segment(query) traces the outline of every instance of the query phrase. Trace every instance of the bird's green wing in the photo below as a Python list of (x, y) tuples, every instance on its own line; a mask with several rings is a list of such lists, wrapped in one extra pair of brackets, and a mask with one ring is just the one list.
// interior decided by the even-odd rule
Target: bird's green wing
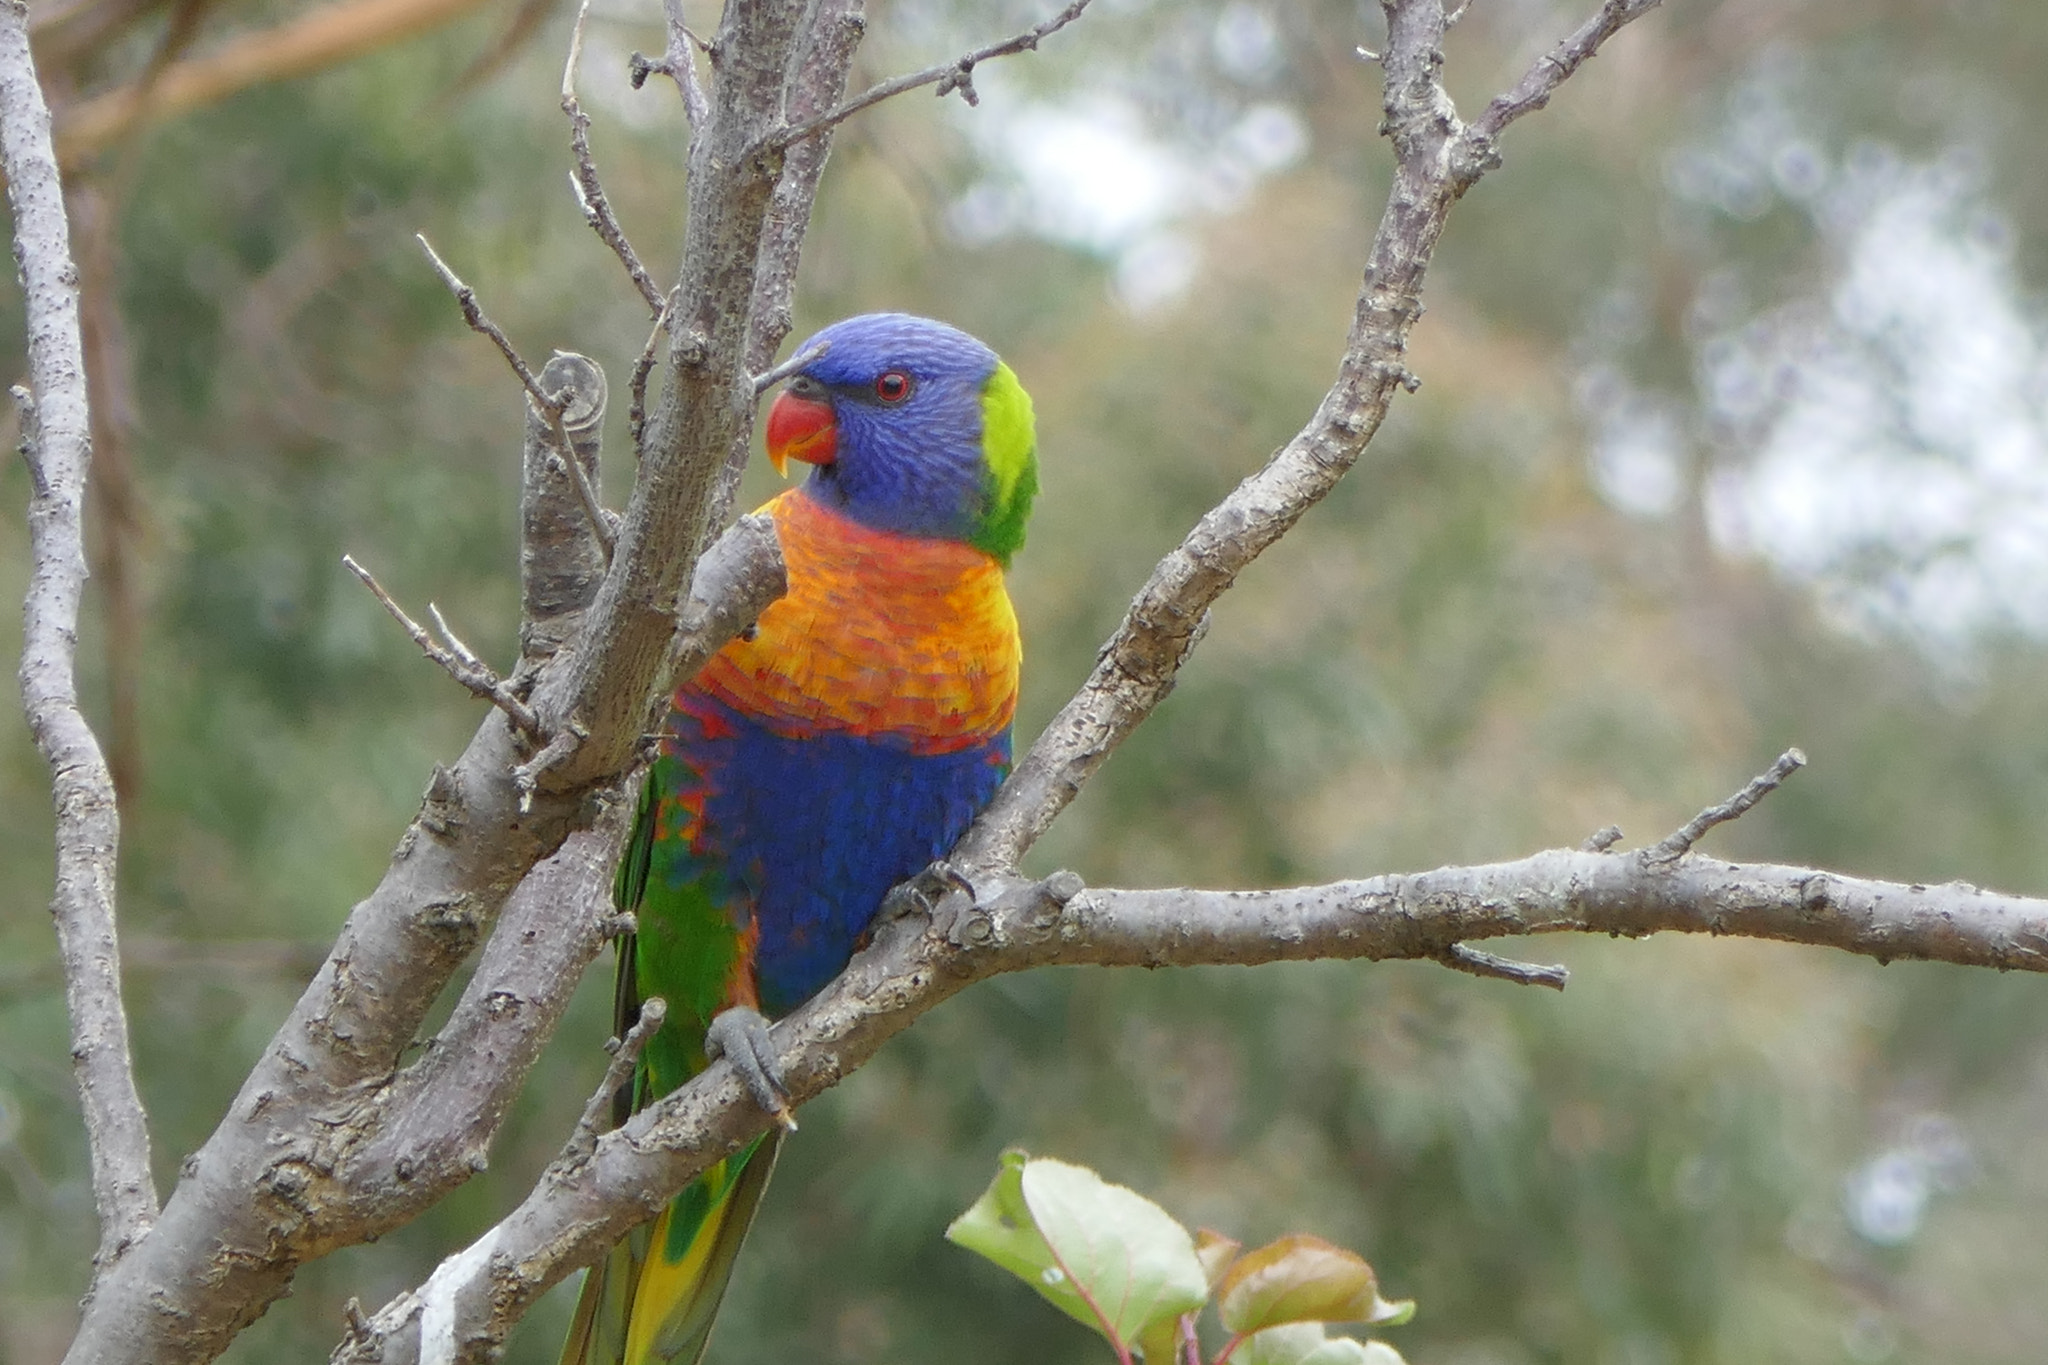
[[(637, 932), (619, 939), (614, 1034), (623, 1038), (638, 1020), (642, 999), (659, 995), (669, 1003), (668, 1019), (649, 1041), (635, 1077), (615, 1098), (614, 1119), (618, 1123), (704, 1068), (704, 1032), (736, 969), (748, 969), (728, 907), (733, 882), (695, 847), (691, 797), (701, 778), (688, 763), (664, 755), (649, 774), (614, 884), (614, 904), (637, 917)], [(561, 1360), (563, 1365), (694, 1365), (701, 1357), (737, 1253), (770, 1176), (780, 1141), (779, 1130), (710, 1168), (684, 1189), (654, 1223), (626, 1238), (588, 1272)]]

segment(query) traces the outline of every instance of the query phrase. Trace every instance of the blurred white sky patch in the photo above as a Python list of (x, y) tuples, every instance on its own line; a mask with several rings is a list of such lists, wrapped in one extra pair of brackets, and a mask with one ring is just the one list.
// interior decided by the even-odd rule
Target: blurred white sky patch
[(1256, 84), (1272, 79), (1284, 65), (1279, 30), (1269, 10), (1243, 0), (1232, 0), (1219, 13), (1212, 32), (1212, 47), (1219, 68), (1234, 79), (1247, 84)]
[(1975, 159), (1960, 153), (1931, 164), (1907, 162), (1885, 147), (1855, 148), (1805, 202), (1837, 268), (1824, 296), (1787, 303), (1705, 339), (1699, 351), (1699, 384), (1707, 413), (1739, 453), (1706, 490), (1710, 528), (1724, 547), (1764, 556), (1792, 578), (1815, 585), (1847, 624), (1863, 629), (1902, 629), (1934, 647), (1963, 646), (1988, 633), (2048, 634), (2048, 331), (2014, 275), (2004, 223), (1989, 208)]
[(1933, 1195), (1956, 1190), (1970, 1174), (1976, 1162), (1966, 1135), (1953, 1119), (1940, 1113), (1925, 1113), (1910, 1119), (1898, 1142), (1853, 1171), (1843, 1182), (1843, 1209), (1850, 1227), (1862, 1238), (1879, 1246), (1900, 1246), (1912, 1240), (1921, 1229)]
[(1579, 375), (1574, 394), (1576, 404), (1591, 427), (1590, 471), (1598, 491), (1614, 506), (1632, 515), (1655, 518), (1671, 514), (1682, 500), (1689, 471), (1686, 434), (1682, 416), (1674, 404), (1636, 388), (1613, 365), (1596, 363)]
[(1671, 158), (1666, 181), (1675, 199), (1733, 224), (1793, 213), (1807, 225), (1819, 264), (1817, 282), (1793, 288), (1736, 252), (1702, 277), (1685, 322), (1692, 363), (1691, 393), (1654, 389), (1632, 372), (1631, 357), (1649, 336), (1644, 287), (1617, 286), (1587, 321), (1576, 401), (1589, 432), (1589, 473), (1603, 497), (1623, 512), (1652, 518), (1672, 513), (1704, 470), (1703, 506), (1714, 541), (1730, 553), (1755, 556), (1812, 590), (1831, 616), (1851, 631), (1906, 635), (1937, 656), (1967, 666), (1975, 643), (2004, 634), (2048, 638), (2048, 312), (2023, 290), (2012, 260), (2013, 232), (1995, 204), (1983, 159), (1964, 146), (1931, 160), (1912, 160), (1873, 140), (1832, 152), (1826, 130), (1800, 103), (1809, 78), (1795, 53), (1765, 56), (1714, 128)]
[[(1113, 289), (1120, 303), (1137, 314), (1165, 307), (1187, 295), (1201, 264), (1193, 227), (1201, 218), (1239, 208), (1264, 178), (1298, 164), (1309, 148), (1308, 126), (1294, 109), (1277, 100), (1255, 99), (1227, 112), (1211, 130), (1161, 126), (1114, 73), (1055, 102), (1022, 96), (993, 68), (976, 71), (987, 99), (963, 123), (988, 172), (951, 206), (947, 224), (964, 242), (985, 243), (1023, 232), (1093, 252), (1114, 262)], [(1211, 29), (1212, 52), (1218, 67), (1245, 87), (1265, 84), (1283, 65), (1279, 31), (1265, 8), (1240, 1), (1224, 6)]]

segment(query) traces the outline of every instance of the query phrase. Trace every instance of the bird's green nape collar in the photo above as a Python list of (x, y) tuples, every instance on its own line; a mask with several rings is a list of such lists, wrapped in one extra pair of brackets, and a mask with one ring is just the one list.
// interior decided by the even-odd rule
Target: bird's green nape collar
[(1005, 566), (1024, 542), (1026, 525), (1038, 485), (1035, 448), (1035, 424), (1031, 400), (1008, 365), (999, 361), (983, 388), (982, 401), (985, 493), (987, 510), (970, 542)]

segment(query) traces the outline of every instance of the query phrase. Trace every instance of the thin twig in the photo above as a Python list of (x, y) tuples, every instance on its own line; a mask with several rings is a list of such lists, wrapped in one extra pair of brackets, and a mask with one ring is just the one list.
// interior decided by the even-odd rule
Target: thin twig
[(1504, 980), (1525, 985), (1538, 985), (1562, 991), (1568, 983), (1569, 970), (1561, 965), (1532, 964), (1475, 949), (1464, 943), (1453, 943), (1438, 960), (1445, 966), (1477, 976)]
[(624, 1036), (607, 1040), (606, 1046), (611, 1055), (602, 1081), (587, 1102), (557, 1162), (573, 1162), (587, 1155), (594, 1148), (597, 1138), (613, 1126), (614, 1098), (619, 1090), (632, 1080), (638, 1060), (648, 1041), (665, 1021), (667, 1005), (661, 997), (652, 997), (641, 1002), (637, 1020)]
[[(475, 658), (457, 639), (453, 648), (443, 646), (402, 608), (367, 569), (345, 553), (341, 563), (364, 584), (427, 657), (478, 698), (492, 702), (509, 717), (520, 732), (536, 742), (543, 740), (543, 729), (533, 709), (510, 689), (501, 677)], [(441, 615), (430, 607), (438, 622)]]
[(973, 68), (981, 62), (1037, 48), (1040, 41), (1079, 18), (1091, 0), (1072, 0), (1060, 13), (1009, 39), (973, 51), (954, 60), (885, 81), (815, 117), (792, 124), (769, 138), (770, 147), (782, 150), (887, 99), (925, 85), (938, 83), (940, 96), (957, 90), (970, 106), (978, 105), (979, 97), (972, 83)]
[(630, 396), (627, 417), (631, 442), (636, 461), (643, 455), (647, 385), (657, 357), (659, 341), (667, 326), (676, 297), (671, 293), (663, 302), (646, 343), (632, 370), (629, 386)]
[(1808, 760), (1801, 750), (1793, 748), (1784, 752), (1767, 772), (1754, 778), (1740, 791), (1726, 801), (1701, 811), (1684, 826), (1640, 855), (1647, 864), (1669, 864), (1686, 855), (1706, 832), (1717, 825), (1737, 819), (1751, 809)]
[(829, 351), (829, 342), (822, 342), (794, 355), (754, 377), (754, 392), (758, 395), (774, 384), (789, 377), (823, 357)]
[(559, 415), (564, 405), (549, 398), (542, 389), (534, 373), (513, 347), (506, 335), (481, 309), (475, 291), (457, 276), (439, 256), (423, 233), (415, 235), (434, 269), (457, 300), (466, 322), (472, 329), (492, 340), (518, 377), (532, 399), (545, 411)]
[(491, 671), (475, 652), (453, 631), (436, 604), (430, 601), (428, 610), (436, 629), (452, 654), (468, 668), (481, 672)]
[(555, 415), (552, 427), (561, 445), (553, 455), (565, 466), (589, 522), (592, 533), (598, 542), (608, 566), (615, 550), (617, 534), (612, 515), (602, 505), (581, 460), (576, 456), (560, 417)]
[(1609, 825), (1591, 834), (1580, 846), (1582, 851), (1591, 852), (1605, 852), (1609, 850), (1623, 838), (1623, 832), (1618, 826)]
[(589, 142), (590, 120), (582, 108), (575, 92), (575, 80), (589, 8), (589, 0), (582, 0), (574, 23), (561, 89), (561, 108), (570, 121), (573, 164), (571, 178), (580, 207), (589, 226), (615, 254), (654, 315), (662, 313), (665, 298), (626, 237), (604, 190), (594, 162)]
[[(1460, 138), (1468, 151), (1480, 151), (1483, 157), (1490, 155), (1490, 145), (1510, 123), (1544, 106), (1556, 89), (1621, 28), (1659, 5), (1662, 0), (1605, 0), (1600, 10), (1535, 63), (1513, 89), (1495, 98)], [(1461, 5), (1456, 13), (1461, 16), (1465, 7)], [(1455, 19), (1447, 15), (1447, 25)]]
[(675, 81), (683, 101), (686, 120), (693, 131), (701, 126), (709, 115), (709, 101), (696, 73), (694, 55), (695, 49), (710, 54), (711, 46), (691, 31), (685, 22), (679, 0), (664, 0), (667, 40), (663, 56), (651, 59), (635, 51), (630, 60), (629, 73), (633, 89), (640, 89), (650, 74), (665, 74)]
[(86, 575), (83, 517), (91, 451), (77, 268), (71, 255), (62, 186), (51, 140), (50, 119), (30, 54), (25, 4), (0, 4), (0, 169), (5, 171), (26, 324), (28, 377), (34, 401), (20, 404), (22, 442), (35, 492), (28, 511), (31, 569), (24, 601), (21, 685), (24, 709), (36, 746), (50, 767), (55, 815), (55, 875), (51, 911), (65, 977), (71, 1053), (85, 1123), (95, 1207), (101, 1227), (94, 1288), (150, 1228), (160, 1212), (151, 1175), (148, 1124), (135, 1084), (122, 994), (115, 900), (119, 816), (112, 779), (96, 736), (80, 711), (75, 673), (77, 628)]

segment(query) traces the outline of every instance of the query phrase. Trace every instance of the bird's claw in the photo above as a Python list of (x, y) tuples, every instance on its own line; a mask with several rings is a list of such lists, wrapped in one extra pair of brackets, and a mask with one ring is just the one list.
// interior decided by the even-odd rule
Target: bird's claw
[(789, 1104), (786, 1083), (770, 1034), (770, 1022), (755, 1009), (737, 1005), (721, 1012), (711, 1020), (705, 1036), (705, 1054), (714, 1061), (724, 1057), (741, 1077), (754, 1101), (786, 1130), (795, 1132), (797, 1125)]
[(885, 920), (898, 918), (916, 912), (928, 917), (934, 914), (940, 902), (952, 891), (962, 892), (972, 900), (978, 895), (973, 885), (961, 872), (942, 859), (929, 864), (909, 879), (895, 887), (885, 896), (878, 918)]

